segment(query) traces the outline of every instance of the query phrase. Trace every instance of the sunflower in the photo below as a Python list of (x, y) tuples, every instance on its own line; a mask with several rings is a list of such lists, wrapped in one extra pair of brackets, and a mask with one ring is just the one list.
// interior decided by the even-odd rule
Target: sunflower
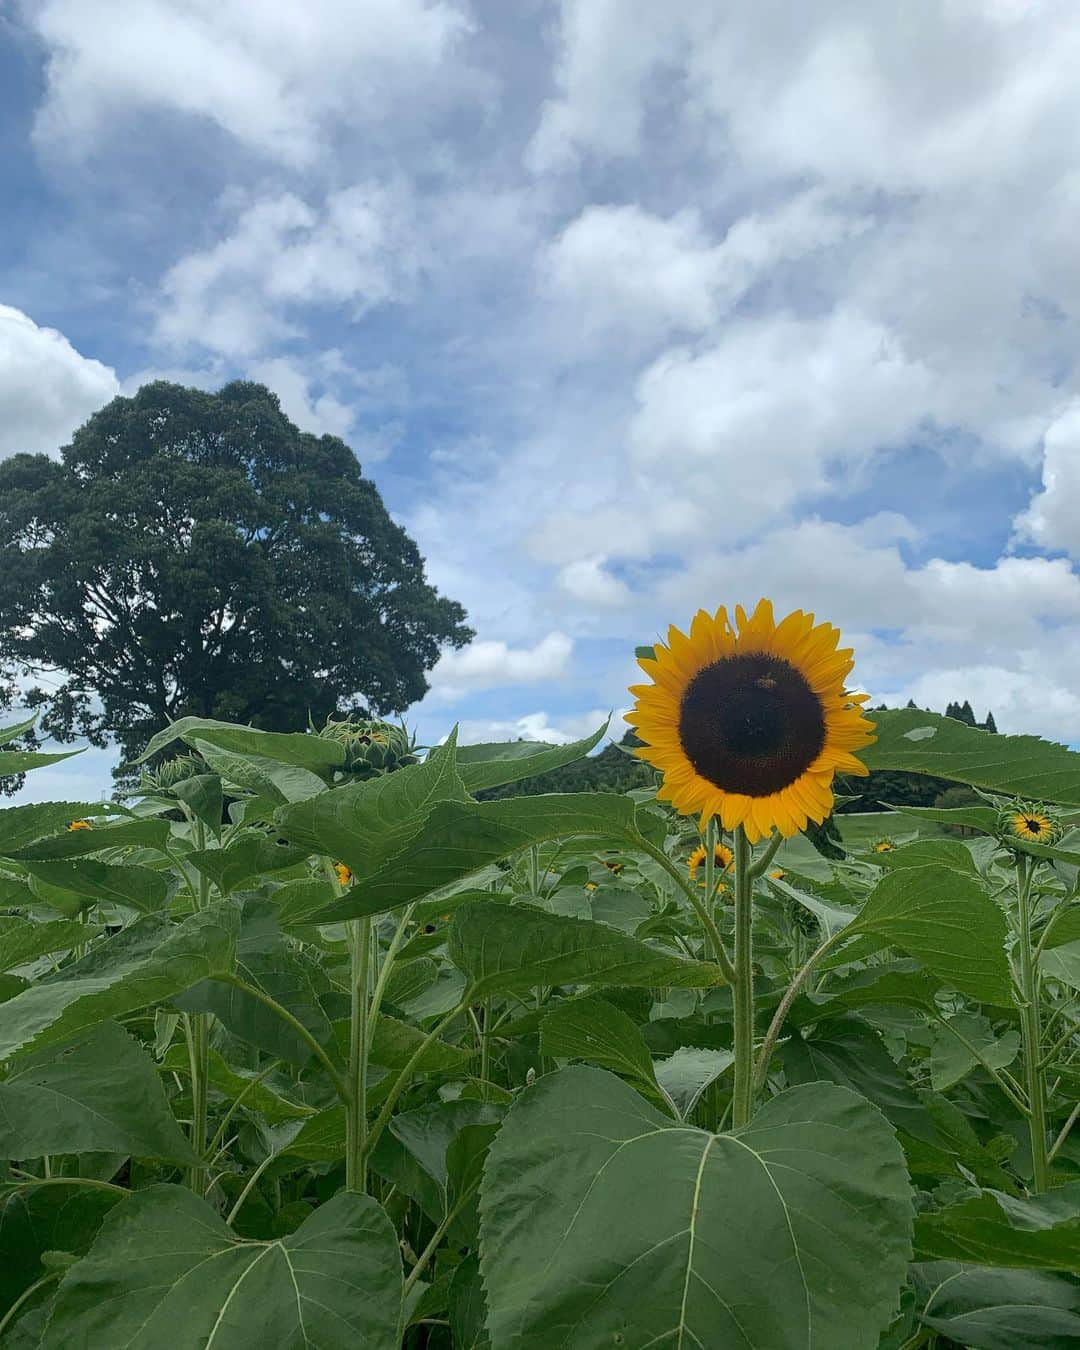
[(69, 823), (68, 828), (68, 832), (91, 829), (92, 827), (90, 822), (86, 820), (75, 820)]
[[(734, 853), (730, 848), (721, 843), (717, 843), (714, 848), (714, 862), (718, 871), (729, 871), (734, 866)], [(687, 860), (687, 867), (691, 881), (696, 880), (698, 871), (705, 862), (707, 856), (705, 846), (698, 846), (690, 855)]]
[(882, 838), (875, 842), (872, 847), (872, 851), (876, 853), (883, 853), (895, 851), (896, 845), (892, 839), (888, 838)]
[(584, 889), (588, 892), (592, 892), (598, 889), (597, 883), (588, 880), (584, 885)]
[(699, 610), (687, 636), (672, 625), (666, 645), (656, 644), (653, 657), (638, 661), (653, 683), (630, 688), (637, 700), (627, 719), (645, 744), (634, 752), (664, 774), (658, 795), (684, 814), (699, 814), (703, 823), (717, 815), (727, 831), (743, 825), (752, 844), (776, 827), (785, 838), (828, 816), (833, 806), (832, 782), (837, 772), (863, 776), (869, 772), (853, 753), (875, 739), (860, 705), (866, 696), (849, 694), (843, 685), (853, 666), (851, 649), (837, 649), (840, 631), (828, 624), (815, 624), (813, 616), (796, 610), (777, 624), (770, 601), (762, 600), (749, 618), (739, 605), (733, 628), (723, 607), (713, 616)]
[(769, 878), (776, 880), (783, 880), (786, 876), (786, 870), (779, 868), (771, 870), (768, 874)]
[(1059, 840), (1063, 832), (1061, 824), (1043, 805), (1017, 802), (1006, 808), (999, 817), (999, 828), (1004, 834), (1043, 845), (1051, 845)]
[(343, 887), (347, 887), (351, 884), (353, 877), (351, 870), (343, 863), (338, 862), (334, 864), (334, 868), (339, 884)]
[(621, 861), (604, 859), (602, 860), (604, 867), (617, 876), (623, 871), (624, 865)]

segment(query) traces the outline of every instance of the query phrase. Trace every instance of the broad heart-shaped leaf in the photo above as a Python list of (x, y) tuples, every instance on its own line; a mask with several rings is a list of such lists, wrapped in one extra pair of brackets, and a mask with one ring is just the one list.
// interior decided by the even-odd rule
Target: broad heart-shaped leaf
[(972, 875), (977, 875), (977, 870), (970, 850), (962, 842), (946, 839), (919, 839), (886, 853), (866, 855), (877, 865), (889, 871), (933, 865), (947, 866)]
[(497, 993), (523, 993), (540, 986), (571, 984), (707, 988), (724, 982), (718, 966), (673, 955), (604, 924), (556, 915), (532, 906), (473, 902), (456, 910), (449, 928), (449, 953), (455, 965), (463, 972), (475, 1000)]
[(902, 1070), (891, 1058), (874, 1028), (851, 1015), (821, 1025), (813, 1038), (804, 1038), (795, 1031), (779, 1053), (790, 1084), (830, 1081), (858, 1092), (878, 1107), (894, 1127), (910, 1136), (936, 1142), (937, 1136), (927, 1112)]
[(873, 1350), (880, 1330), (895, 1312), (910, 1250), (912, 1207), (909, 1183), (895, 1134), (876, 1108), (846, 1089), (821, 1083), (789, 1089), (763, 1106), (747, 1128), (719, 1136), (670, 1120), (612, 1074), (574, 1066), (541, 1078), (513, 1104), (490, 1152), (481, 1193), (481, 1266), (489, 1308), (488, 1328), (494, 1350), (546, 1350), (560, 1344), (579, 1350), (608, 1350), (613, 1346), (724, 1350)]
[(934, 1028), (934, 1038), (929, 1061), (931, 1084), (936, 1091), (946, 1091), (960, 1081), (980, 1063), (985, 1063), (996, 1069), (1006, 1068), (1016, 1060), (1020, 1047), (1019, 1031), (1010, 1030), (998, 1039), (987, 1018), (980, 1014), (960, 1013), (937, 1024)]
[(26, 861), (65, 859), (85, 856), (115, 848), (144, 847), (162, 850), (170, 833), (170, 824), (166, 820), (141, 819), (123, 821), (72, 832), (68, 831), (36, 841), (21, 848), (8, 850), (0, 840), (0, 855)]
[(441, 800), (467, 801), (468, 795), (455, 768), (456, 739), (453, 734), (436, 756), (429, 756), (425, 761), (376, 778), (338, 788), (315, 799), (278, 810), (275, 818), (283, 836), (297, 845), (347, 864), (358, 883), (376, 873), (380, 866), (408, 845), (420, 830), (431, 807)]
[(40, 838), (64, 829), (73, 821), (101, 815), (115, 814), (115, 809), (111, 804), (71, 802), (30, 803), (0, 810), (0, 852), (6, 854), (10, 850), (22, 847)]
[(516, 782), (554, 770), (584, 757), (597, 746), (608, 730), (609, 722), (605, 722), (596, 732), (579, 741), (563, 745), (555, 745), (521, 740), (507, 743), (487, 743), (458, 747), (456, 758), (458, 771), (468, 791), (473, 793)]
[(123, 1346), (127, 1350), (212, 1350), (258, 1346), (262, 1350), (355, 1350), (397, 1350), (402, 1281), (396, 1234), (386, 1214), (374, 1199), (345, 1191), (336, 1195), (285, 1238), (270, 1242), (241, 1242), (207, 1203), (179, 1186), (159, 1185), (133, 1194), (110, 1213), (87, 1256), (70, 1268), (59, 1287), (41, 1350), (71, 1350), (75, 1346)]
[(42, 1185), (24, 1182), (0, 1183), (0, 1281), (0, 1309), (6, 1311), (18, 1296), (45, 1273), (41, 1261), (42, 1254), (51, 1251), (62, 1251), (81, 1255), (89, 1248), (105, 1216), (124, 1197), (120, 1191), (61, 1184), (56, 1181)]
[(345, 754), (343, 746), (331, 740), (305, 733), (282, 733), (262, 731), (255, 728), (195, 717), (185, 717), (174, 722), (153, 737), (136, 763), (143, 762), (177, 739), (182, 739), (192, 746), (199, 740), (239, 756), (254, 756), (323, 773), (345, 765)]
[(174, 926), (159, 915), (144, 916), (107, 941), (96, 945), (83, 959), (28, 988), (5, 1003), (0, 1021), (0, 1061), (17, 1052), (69, 1039), (85, 1028), (170, 998), (204, 978), (233, 969), (240, 913), (232, 902), (222, 902)]
[(0, 972), (12, 970), (36, 960), (43, 955), (70, 950), (95, 938), (102, 930), (65, 919), (39, 923), (11, 916), (0, 917)]
[(1080, 754), (1033, 736), (1002, 736), (979, 730), (956, 720), (915, 709), (873, 713), (877, 740), (859, 754), (869, 769), (896, 769), (943, 777), (999, 793), (1080, 806)]
[(406, 851), (390, 860), (320, 916), (325, 923), (395, 909), (442, 887), (461, 880), (486, 865), (538, 842), (581, 836), (616, 848), (641, 841), (635, 823), (635, 805), (627, 796), (603, 793), (566, 793), (481, 802), (443, 801), (433, 808)]
[(956, 808), (916, 807), (891, 803), (885, 803), (892, 811), (919, 819), (928, 820), (943, 824), (973, 829), (985, 834), (995, 834), (997, 827), (997, 813), (992, 807), (974, 805)]
[(251, 754), (240, 755), (195, 738), (194, 747), (213, 771), (224, 781), (278, 802), (292, 802), (305, 800), (326, 790), (327, 786), (323, 779), (306, 768)]
[[(223, 1094), (230, 1102), (242, 1097), (241, 1107), (262, 1115), (271, 1125), (287, 1120), (306, 1119), (316, 1114), (315, 1108), (290, 1101), (275, 1092), (267, 1079), (257, 1082), (255, 1072), (236, 1072), (215, 1049), (210, 1049), (208, 1057), (208, 1077), (211, 1090)], [(189, 1077), (191, 1070), (191, 1061), (185, 1044), (172, 1045), (158, 1066), (162, 1073), (174, 1073)]]
[[(280, 1003), (322, 1044), (330, 1040), (333, 1031), (319, 998), (330, 988), (327, 975), (308, 953), (286, 947), (279, 930), (270, 900), (249, 895), (241, 905), (241, 925), (236, 947), (236, 974), (248, 984)], [(174, 1005), (186, 1011), (212, 1012), (234, 1034), (276, 1056), (303, 1065), (311, 1058), (311, 1048), (305, 1039), (269, 1007), (236, 985), (209, 978), (174, 996)]]
[(1048, 923), (1049, 933), (1045, 934), (1044, 951), (1075, 942), (1080, 940), (1080, 903), (1067, 906), (1063, 905), (1054, 911)]
[(940, 1211), (921, 1214), (915, 1224), (915, 1253), (922, 1258), (935, 1258), (1017, 1268), (1038, 1268), (1071, 1272), (1080, 1271), (1080, 1181), (1074, 1181), (1044, 1194), (1023, 1200), (991, 1189)]
[(942, 981), (913, 960), (892, 962), (854, 971), (846, 976), (830, 980), (827, 994), (809, 996), (803, 993), (793, 1005), (788, 1019), (796, 1025), (803, 1026), (844, 1013), (866, 1007), (896, 1005), (930, 1011), (936, 1011), (935, 995)]
[(920, 1323), (970, 1350), (1067, 1350), (1080, 1344), (1080, 1280), (1040, 1271), (1000, 1269), (947, 1262), (915, 1263), (910, 1274), (920, 1297), (916, 1308)]
[(165, 875), (152, 869), (135, 864), (119, 865), (108, 864), (95, 859), (82, 858), (78, 859), (61, 859), (24, 863), (28, 875), (46, 886), (94, 901), (118, 905), (143, 913), (155, 912), (164, 905), (168, 894), (168, 882)]
[(682, 1119), (688, 1118), (696, 1106), (706, 1088), (725, 1074), (734, 1062), (734, 1055), (730, 1050), (720, 1048), (714, 1049), (689, 1046), (682, 1046), (665, 1059), (657, 1061), (655, 1068), (656, 1077), (666, 1096)]
[(195, 817), (210, 827), (215, 837), (219, 839), (221, 832), (223, 805), (223, 793), (220, 776), (214, 774), (199, 774), (175, 783), (170, 792), (186, 805)]
[(568, 1000), (555, 1004), (540, 1023), (540, 1046), (542, 1054), (555, 1058), (583, 1060), (631, 1079), (651, 1098), (662, 1101), (649, 1048), (632, 1017), (599, 996)]
[(260, 832), (243, 835), (223, 849), (196, 850), (188, 854), (185, 860), (209, 878), (218, 888), (222, 896), (227, 894), (253, 877), (287, 870), (304, 861), (308, 855), (306, 849), (282, 845)]
[(979, 881), (949, 867), (932, 865), (900, 869), (882, 878), (865, 903), (857, 919), (844, 930), (847, 935), (876, 934), (917, 959), (956, 990), (988, 1004), (1012, 1006), (1011, 976), (1004, 946), (1007, 932), (1005, 917)]
[(19, 1159), (54, 1153), (111, 1152), (188, 1163), (195, 1161), (191, 1148), (173, 1117), (156, 1070), (147, 1053), (115, 1023), (105, 1021), (74, 1041), (18, 1059), (14, 1072), (0, 1084), (0, 1157)]

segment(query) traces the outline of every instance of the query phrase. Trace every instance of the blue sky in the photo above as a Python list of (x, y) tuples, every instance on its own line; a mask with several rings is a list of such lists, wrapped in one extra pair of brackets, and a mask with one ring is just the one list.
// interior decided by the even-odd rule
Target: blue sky
[[(940, 707), (956, 696), (993, 709), (1001, 728), (1080, 742), (1080, 371), (1079, 11), (1065, 0), (826, 0), (813, 6), (704, 0), (305, 0), (0, 0), (0, 453), (56, 451), (93, 410), (155, 376), (215, 387), (236, 376), (265, 380), (302, 428), (344, 436), (424, 552), (433, 581), (468, 608), (477, 641), (442, 660), (411, 719), (433, 741), (459, 720), (467, 738), (577, 737), (626, 704), (635, 646), (705, 608), (767, 596), (837, 622), (856, 648), (858, 680), (876, 696)], [(98, 752), (30, 780), (33, 797), (102, 790), (111, 757)]]

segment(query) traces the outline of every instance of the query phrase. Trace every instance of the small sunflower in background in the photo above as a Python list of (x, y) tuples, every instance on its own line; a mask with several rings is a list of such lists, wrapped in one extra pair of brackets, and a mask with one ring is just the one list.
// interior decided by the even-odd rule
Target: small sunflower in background
[(998, 831), (1007, 838), (1015, 838), (1042, 845), (1050, 845), (1057, 842), (1063, 834), (1063, 825), (1046, 806), (1040, 803), (1013, 802), (1003, 808), (998, 817)]
[[(714, 850), (714, 863), (718, 872), (730, 871), (734, 863), (734, 854), (732, 849), (721, 843), (716, 843)], [(696, 882), (698, 872), (705, 862), (707, 855), (705, 846), (698, 846), (689, 856), (687, 860), (687, 868), (691, 880)]]
[(771, 869), (768, 874), (769, 878), (776, 880), (783, 880), (787, 875), (785, 870), (781, 868)]
[(603, 866), (617, 876), (624, 870), (624, 865), (621, 861), (613, 859), (603, 859)]
[(81, 830), (87, 830), (92, 828), (91, 823), (87, 820), (73, 820), (67, 827), (69, 832)]
[(895, 842), (890, 838), (883, 838), (876, 841), (872, 846), (873, 853), (885, 853), (895, 851), (897, 846)]
[(334, 864), (334, 868), (339, 884), (343, 887), (347, 887), (351, 884), (353, 877), (351, 870), (343, 863), (338, 862)]
[(588, 892), (592, 892), (598, 889), (597, 883), (588, 880), (584, 885), (584, 889)]
[(743, 826), (751, 845), (777, 828), (785, 838), (800, 832), (810, 820), (820, 824), (833, 810), (832, 782), (837, 773), (865, 776), (869, 771), (853, 754), (874, 740), (873, 727), (860, 706), (867, 696), (847, 692), (844, 683), (853, 666), (852, 649), (838, 649), (839, 630), (799, 610), (776, 622), (771, 602), (763, 599), (750, 616), (738, 605), (733, 627), (723, 606), (712, 616), (702, 609), (691, 622), (689, 637), (672, 625), (666, 642), (638, 662), (653, 683), (631, 687), (637, 702), (627, 718), (644, 744), (634, 752), (664, 774), (658, 794), (682, 814), (719, 817), (725, 831)]

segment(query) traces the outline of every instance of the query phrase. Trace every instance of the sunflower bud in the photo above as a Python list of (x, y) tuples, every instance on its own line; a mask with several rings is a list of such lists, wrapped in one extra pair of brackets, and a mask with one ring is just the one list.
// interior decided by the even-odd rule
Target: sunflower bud
[(318, 735), (343, 745), (346, 755), (345, 768), (349, 773), (362, 778), (371, 777), (416, 763), (415, 740), (404, 727), (374, 719), (341, 720), (329, 720)]
[(142, 792), (166, 791), (182, 781), (207, 772), (207, 765), (199, 756), (184, 754), (165, 761), (153, 769), (143, 768), (138, 787)]
[(1000, 809), (997, 819), (997, 833), (1002, 842), (1008, 847), (1013, 840), (1022, 840), (1041, 845), (1053, 845), (1059, 841), (1064, 831), (1062, 823), (1045, 804), (1015, 800)]

